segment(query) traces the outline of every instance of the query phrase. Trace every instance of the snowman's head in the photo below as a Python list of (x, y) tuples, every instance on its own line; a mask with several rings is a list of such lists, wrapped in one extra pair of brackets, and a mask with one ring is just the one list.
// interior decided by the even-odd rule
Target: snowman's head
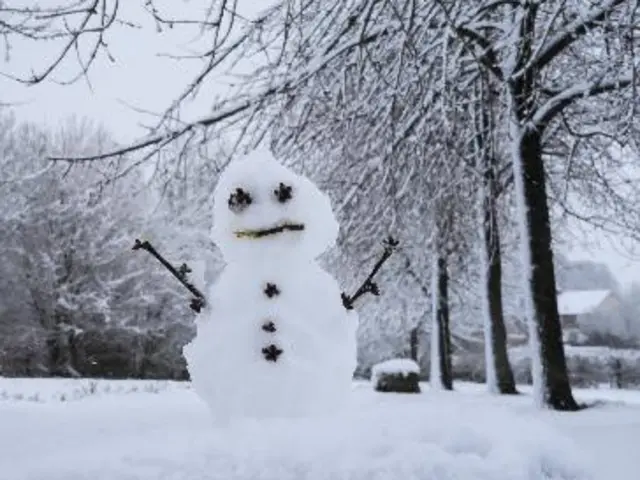
[(221, 175), (214, 194), (214, 225), (212, 231), (213, 239), (222, 252), (227, 261), (237, 262), (274, 261), (285, 260), (294, 258), (313, 259), (333, 245), (338, 235), (338, 224), (332, 210), (329, 198), (308, 179), (296, 174), (279, 163), (267, 149), (259, 149), (243, 158), (230, 163)]

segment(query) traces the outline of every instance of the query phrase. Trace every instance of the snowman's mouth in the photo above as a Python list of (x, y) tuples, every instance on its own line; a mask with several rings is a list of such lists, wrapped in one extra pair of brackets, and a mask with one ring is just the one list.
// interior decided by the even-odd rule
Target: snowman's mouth
[(305, 228), (304, 224), (298, 223), (292, 223), (286, 222), (279, 225), (269, 228), (262, 229), (258, 229), (242, 230), (234, 232), (237, 238), (250, 238), (255, 239), (277, 234), (282, 233), (288, 231), (301, 231)]

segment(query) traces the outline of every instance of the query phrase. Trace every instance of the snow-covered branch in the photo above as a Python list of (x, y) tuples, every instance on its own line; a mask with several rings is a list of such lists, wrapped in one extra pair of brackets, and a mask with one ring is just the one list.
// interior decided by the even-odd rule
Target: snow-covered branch
[(635, 75), (629, 75), (612, 80), (592, 81), (583, 82), (568, 88), (556, 94), (539, 107), (531, 118), (531, 127), (534, 128), (546, 127), (554, 118), (568, 106), (577, 99), (582, 98), (587, 98), (610, 92), (623, 90), (638, 80)]
[[(537, 54), (527, 66), (526, 70), (541, 71), (546, 67), (564, 51), (569, 47), (610, 15), (619, 6), (627, 2), (629, 0), (606, 0), (595, 4), (590, 11), (584, 14), (581, 12), (576, 13), (574, 19), (564, 24), (558, 33), (550, 37), (545, 47), (540, 49)], [(523, 75), (526, 71), (520, 71), (516, 75)]]
[(113, 26), (118, 16), (119, 0), (85, 0), (78, 2), (69, 2), (69, 4), (46, 8), (38, 7), (8, 7), (4, 3), (0, 4), (0, 35), (4, 36), (7, 57), (10, 51), (10, 39), (14, 36), (37, 41), (49, 41), (62, 39), (63, 43), (53, 60), (39, 72), (34, 72), (27, 78), (9, 73), (4, 74), (17, 81), (32, 85), (41, 83), (57, 70), (73, 50), (79, 51), (81, 39), (88, 36), (92, 38), (86, 60), (80, 61), (80, 73), (74, 78), (64, 83), (71, 83), (87, 73), (101, 51), (103, 51), (109, 56), (108, 46), (104, 38), (104, 33)]

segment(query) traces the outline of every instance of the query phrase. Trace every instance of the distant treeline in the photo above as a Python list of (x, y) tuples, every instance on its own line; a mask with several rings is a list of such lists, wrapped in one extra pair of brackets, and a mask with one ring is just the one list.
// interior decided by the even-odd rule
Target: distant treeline
[(180, 345), (188, 340), (190, 333), (184, 327), (175, 329), (151, 331), (136, 333), (128, 329), (112, 328), (82, 332), (75, 334), (71, 330), (48, 336), (41, 345), (14, 344), (4, 348), (0, 357), (0, 374), (4, 376), (33, 377), (51, 376), (68, 377), (88, 377), (122, 379), (128, 378), (185, 380), (189, 378)]
[(109, 141), (103, 132), (86, 124), (70, 124), (61, 132), (53, 133), (31, 124), (17, 123), (12, 115), (0, 109), (0, 303), (0, 373), (4, 375), (71, 375), (119, 378), (185, 378), (186, 374), (180, 348), (189, 340), (195, 327), (194, 314), (188, 307), (188, 298), (180, 285), (145, 255), (131, 251), (135, 238), (143, 232), (157, 239), (156, 245), (171, 257), (189, 261), (172, 240), (178, 236), (170, 227), (176, 222), (169, 216), (150, 225), (141, 180), (133, 174), (112, 183), (112, 164), (80, 166), (68, 171), (64, 165), (53, 164), (46, 159), (46, 152), (78, 152)]

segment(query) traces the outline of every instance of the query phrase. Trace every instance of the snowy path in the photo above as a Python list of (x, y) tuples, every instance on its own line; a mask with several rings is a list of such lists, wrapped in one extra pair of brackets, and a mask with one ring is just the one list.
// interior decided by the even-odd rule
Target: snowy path
[[(134, 480), (267, 479), (323, 479), (321, 468), (332, 478), (355, 478), (447, 480), (512, 480), (612, 478), (616, 480), (634, 480), (640, 468), (640, 456), (636, 452), (640, 429), (640, 393), (626, 392), (629, 401), (637, 405), (608, 405), (577, 414), (560, 414), (533, 410), (529, 398), (492, 398), (479, 391), (477, 386), (461, 385), (459, 394), (426, 392), (418, 396), (377, 395), (361, 385), (354, 391), (355, 409), (346, 422), (309, 423), (292, 429), (280, 424), (267, 449), (257, 431), (216, 433), (209, 427), (207, 409), (185, 385), (165, 384), (169, 387), (155, 393), (138, 388), (136, 392), (124, 393), (134, 382), (121, 382), (107, 394), (102, 390), (108, 383), (102, 381), (94, 394), (73, 400), (73, 381), (0, 379), (0, 436), (0, 480)], [(23, 400), (38, 390), (41, 402)], [(566, 434), (585, 450), (575, 452)], [(598, 398), (598, 392), (585, 392), (585, 397)], [(589, 477), (582, 468), (601, 475)], [(53, 400), (65, 392), (65, 401)], [(21, 394), (23, 401), (11, 400)]]

